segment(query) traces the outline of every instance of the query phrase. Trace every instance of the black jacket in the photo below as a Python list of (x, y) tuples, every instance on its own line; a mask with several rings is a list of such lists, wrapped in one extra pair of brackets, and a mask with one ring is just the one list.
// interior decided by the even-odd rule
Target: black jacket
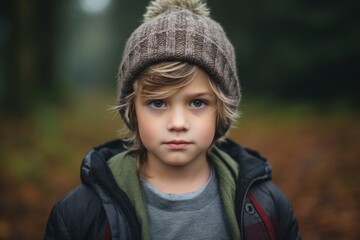
[[(94, 148), (84, 158), (81, 169), (81, 178), (82, 184), (62, 198), (53, 208), (46, 227), (45, 239), (110, 239), (135, 239), (141, 239), (141, 230), (133, 208), (126, 194), (119, 188), (108, 167), (106, 161), (116, 154), (124, 151), (122, 140), (116, 140)], [(242, 147), (230, 140), (219, 144), (219, 148), (227, 153), (238, 162), (240, 170), (237, 182), (235, 205), (236, 205), (236, 215), (242, 238), (247, 240), (264, 239), (281, 239), (288, 240), (300, 238), (297, 222), (295, 218), (290, 204), (281, 190), (271, 182), (271, 168), (267, 161), (256, 152)]]

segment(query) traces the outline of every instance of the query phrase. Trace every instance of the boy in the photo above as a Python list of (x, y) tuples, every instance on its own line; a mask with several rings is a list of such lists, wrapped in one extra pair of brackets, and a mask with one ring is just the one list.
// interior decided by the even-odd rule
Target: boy
[(144, 22), (133, 33), (127, 42), (119, 72), (119, 104), (117, 108), (128, 129), (125, 139), (112, 141), (90, 151), (83, 161), (81, 173), (82, 184), (59, 201), (53, 208), (46, 230), (46, 239), (300, 239), (297, 224), (290, 205), (285, 196), (270, 180), (271, 166), (259, 155), (253, 151), (243, 148), (224, 136), (236, 117), (240, 94), (233, 48), (220, 25), (208, 17), (208, 8), (199, 0), (153, 0), (148, 8)]

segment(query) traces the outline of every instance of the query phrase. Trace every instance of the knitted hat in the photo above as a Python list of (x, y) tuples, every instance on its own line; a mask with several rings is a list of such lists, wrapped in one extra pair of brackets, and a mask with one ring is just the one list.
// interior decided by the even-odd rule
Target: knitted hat
[[(126, 96), (133, 92), (133, 83), (141, 73), (151, 65), (165, 61), (183, 61), (195, 64), (202, 68), (214, 81), (224, 93), (228, 97), (238, 103), (240, 99), (240, 87), (237, 74), (234, 49), (221, 26), (209, 17), (209, 11), (206, 5), (200, 0), (153, 0), (147, 8), (147, 11), (144, 15), (144, 21), (131, 35), (126, 44), (123, 54), (123, 58), (119, 68), (118, 78), (119, 94), (118, 103), (122, 104), (126, 103)], [(121, 117), (125, 120), (124, 115), (124, 111), (120, 110)]]

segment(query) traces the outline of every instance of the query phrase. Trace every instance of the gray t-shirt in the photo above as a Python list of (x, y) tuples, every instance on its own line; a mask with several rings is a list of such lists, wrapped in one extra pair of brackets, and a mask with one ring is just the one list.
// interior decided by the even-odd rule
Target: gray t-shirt
[(231, 235), (222, 201), (218, 187), (218, 182), (214, 169), (206, 184), (202, 187), (194, 192), (179, 194), (163, 193), (144, 179), (141, 181), (143, 186), (147, 203), (151, 239), (158, 240), (184, 239), (189, 240), (214, 239), (218, 240), (223, 239), (230, 239)]

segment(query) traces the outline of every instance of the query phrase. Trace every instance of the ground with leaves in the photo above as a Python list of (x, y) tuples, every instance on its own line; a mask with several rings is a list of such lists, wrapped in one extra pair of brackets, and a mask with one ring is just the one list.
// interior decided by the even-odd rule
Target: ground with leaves
[[(360, 231), (358, 225), (360, 218), (360, 177), (358, 173), (360, 169), (360, 133), (359, 114), (347, 109), (323, 109), (300, 105), (284, 106), (244, 104), (242, 108), (244, 113), (236, 128), (232, 130), (230, 136), (243, 145), (257, 150), (269, 159), (273, 167), (273, 179), (285, 192), (292, 203), (300, 225), (303, 239), (360, 239)], [(42, 239), (48, 215), (56, 200), (79, 183), (79, 168), (82, 158), (89, 148), (116, 137), (120, 124), (119, 117), (113, 118), (113, 114), (106, 111), (106, 103), (111, 102), (108, 98), (85, 98), (70, 107), (56, 108), (52, 106), (40, 106), (30, 116), (19, 118), (1, 117), (0, 122), (0, 189), (2, 193), (0, 200), (0, 239)]]

